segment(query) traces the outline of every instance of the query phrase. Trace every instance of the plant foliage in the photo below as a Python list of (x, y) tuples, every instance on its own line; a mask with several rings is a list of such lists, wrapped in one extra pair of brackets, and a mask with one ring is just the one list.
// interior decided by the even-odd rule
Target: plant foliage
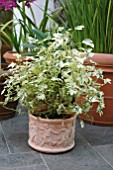
[(5, 82), (5, 87), (2, 93), (6, 92), (6, 96), (4, 104), (5, 106), (9, 102), (19, 99), (21, 104), (27, 107), (30, 113), (37, 115), (38, 117), (53, 118), (53, 119), (58, 118), (64, 118), (69, 115), (73, 113), (74, 114), (86, 114), (92, 106), (94, 102), (98, 102), (98, 106), (97, 110), (100, 115), (102, 114), (102, 110), (104, 107), (103, 92), (99, 90), (102, 85), (97, 82), (98, 79), (102, 79), (106, 83), (110, 81), (107, 79), (103, 79), (102, 70), (95, 70), (95, 66), (88, 66), (84, 65), (84, 60), (89, 56), (89, 53), (85, 51), (81, 52), (77, 50), (74, 46), (74, 42), (72, 40), (72, 30), (64, 31), (64, 28), (59, 28), (57, 32), (58, 33), (54, 33), (52, 38), (49, 36), (42, 40), (37, 42), (37, 46), (41, 44), (41, 48), (37, 52), (37, 57), (31, 62), (26, 62), (22, 65), (17, 65), (13, 62), (9, 67), (12, 74)]

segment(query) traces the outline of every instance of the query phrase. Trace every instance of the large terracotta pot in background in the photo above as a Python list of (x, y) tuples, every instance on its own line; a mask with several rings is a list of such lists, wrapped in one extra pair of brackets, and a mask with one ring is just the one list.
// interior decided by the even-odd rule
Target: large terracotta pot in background
[[(86, 116), (82, 115), (80, 115), (80, 118), (85, 121), (89, 123), (96, 124), (96, 125), (100, 125), (113, 126), (113, 54), (101, 54), (97, 53), (93, 55), (91, 59), (97, 63), (96, 65), (96, 69), (97, 69), (101, 68), (103, 71), (104, 77), (107, 78), (111, 79), (111, 84), (107, 84), (102, 87), (101, 87), (100, 91), (101, 89), (104, 93), (105, 108), (103, 110), (103, 115), (100, 117), (98, 113), (96, 112), (97, 104), (94, 104), (93, 108), (89, 111), (89, 116), (90, 114), (93, 118), (93, 121), (89, 121), (89, 120)], [(87, 64), (91, 64), (91, 63), (87, 61), (86, 65)]]
[(96, 53), (89, 59), (91, 59), (98, 64), (98, 68), (100, 64), (100, 68), (102, 66), (112, 66), (113, 68), (113, 54), (101, 53)]
[[(17, 64), (19, 64), (20, 62), (19, 60), (18, 62), (17, 56), (14, 54), (17, 54), (17, 52), (12, 51), (8, 51), (4, 53), (3, 57), (5, 60), (7, 64), (11, 64), (11, 62), (13, 62)], [(33, 58), (29, 56), (21, 56), (21, 64), (22, 62), (26, 61), (26, 60), (30, 62), (31, 60), (32, 62)]]
[[(4, 53), (3, 57), (8, 65), (9, 64), (12, 62), (19, 64), (17, 63), (19, 63), (17, 57), (14, 55), (18, 53), (12, 51), (8, 51)], [(27, 58), (24, 56), (22, 56), (21, 59), (24, 60)]]
[(33, 116), (34, 115), (29, 114), (29, 138), (28, 143), (30, 146), (31, 147), (36, 150), (39, 151), (47, 153), (58, 153), (67, 151), (73, 148), (75, 144), (74, 138), (75, 134), (75, 125), (76, 115), (74, 115), (71, 117), (67, 119), (45, 119), (41, 118), (38, 120), (37, 121), (37, 117)]
[[(2, 120), (10, 118), (15, 116), (15, 111), (18, 104), (18, 101), (14, 101), (16, 102), (11, 102), (5, 107), (11, 108), (9, 109), (13, 109), (15, 110), (10, 110), (6, 108), (4, 108), (1, 104), (0, 107), (0, 120)], [(2, 64), (2, 68), (5, 70), (0, 71), (0, 76), (5, 73), (12, 74), (8, 72), (10, 71), (6, 70), (7, 66), (6, 64)], [(2, 89), (3, 90), (5, 78), (4, 77), (0, 77), (0, 94), (1, 94)], [(3, 102), (5, 97), (4, 95), (1, 95), (0, 96), (0, 102)]]

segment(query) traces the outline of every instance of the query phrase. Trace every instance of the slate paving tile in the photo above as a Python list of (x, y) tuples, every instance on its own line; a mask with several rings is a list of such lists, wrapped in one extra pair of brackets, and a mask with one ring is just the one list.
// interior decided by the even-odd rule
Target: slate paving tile
[(8, 149), (5, 138), (4, 139), (4, 135), (1, 127), (1, 122), (0, 124), (0, 154), (4, 154), (9, 152)]
[(5, 168), (3, 168), (1, 169), (0, 167), (0, 170), (49, 170), (46, 165), (38, 165), (36, 166), (31, 166), (25, 167), (27, 166), (23, 167), (25, 166), (21, 167), (13, 168), (7, 168), (9, 167)]
[(78, 147), (75, 147), (72, 151), (62, 154), (53, 155), (43, 154), (43, 156), (48, 165), (49, 161), (52, 162), (50, 161), (54, 162), (54, 164), (58, 162), (62, 162), (60, 163), (64, 162), (65, 165), (66, 161), (68, 163), (75, 164), (77, 166), (82, 165), (86, 166), (85, 165), (91, 166), (93, 164), (100, 164), (104, 163), (104, 160), (95, 152), (94, 152), (92, 148), (86, 147), (80, 147), (78, 150)]
[[(74, 164), (77, 166), (82, 165), (84, 166), (87, 165), (90, 167), (93, 164), (97, 165), (99, 164), (101, 165), (106, 164), (107, 167), (107, 164), (106, 163), (99, 154), (95, 151), (94, 150), (87, 142), (84, 138), (77, 134), (76, 137), (77, 138), (78, 138), (80, 142), (80, 140), (83, 140), (84, 144), (82, 143), (76, 142), (76, 144), (75, 148), (68, 152), (61, 154), (54, 154), (56, 155), (48, 154), (42, 154), (43, 157), (49, 166), (49, 162), (53, 162), (57, 164), (57, 162), (63, 162), (65, 165), (65, 163)], [(77, 139), (76, 140), (78, 141)]]
[(94, 146), (94, 148), (101, 156), (102, 154), (102, 156), (113, 168), (113, 144), (109, 145), (97, 146)]
[(27, 114), (25, 115), (17, 115), (13, 118), (8, 120), (2, 121), (1, 123), (5, 136), (6, 139), (10, 150), (10, 152), (14, 153), (27, 151), (31, 151), (31, 149), (28, 145), (28, 116)]
[(41, 168), (41, 165), (45, 165), (40, 155), (40, 153), (34, 151), (32, 152), (21, 153), (11, 154), (6, 154), (0, 155), (0, 170), (3, 169), (11, 169), (11, 168), (15, 170), (17, 169), (18, 170), (19, 167), (23, 170), (22, 168), (24, 168), (24, 169), (28, 167), (31, 168), (28, 166), (40, 166)]
[(76, 130), (89, 142), (92, 146), (103, 145), (109, 144), (113, 144), (113, 127), (101, 126), (92, 125), (85, 123), (85, 127), (83, 128), (80, 127), (79, 121), (77, 121), (77, 125)]
[[(85, 123), (85, 128), (81, 128), (78, 119), (77, 122), (75, 140), (75, 148), (68, 152), (60, 154), (43, 154), (39, 152), (37, 152), (30, 148), (27, 143), (28, 139), (28, 116), (27, 114), (25, 115), (16, 115), (14, 118), (0, 122), (1, 123), (0, 132), (0, 170), (69, 170), (67, 169), (74, 170), (84, 170), (82, 169), (89, 170), (113, 170), (113, 165), (112, 161), (113, 155), (113, 144), (112, 146), (113, 140), (113, 127), (102, 127), (86, 124)], [(11, 154), (9, 154), (7, 146), (8, 145)], [(3, 133), (4, 135), (5, 133), (5, 139), (4, 137)], [(95, 146), (93, 147), (93, 149), (91, 145)], [(97, 146), (97, 145), (101, 145), (102, 146)], [(108, 144), (110, 145), (105, 145)], [(6, 144), (7, 141), (7, 145)]]
[[(86, 164), (88, 163), (82, 165), (82, 161), (81, 164), (77, 165), (79, 164), (72, 164), (68, 162), (63, 161), (63, 160), (59, 162), (59, 160), (54, 160), (54, 161), (50, 159), (46, 159), (48, 165), (50, 169), (51, 170), (113, 170), (113, 168), (106, 163), (104, 163), (104, 162), (100, 164), (101, 163), (97, 164), (92, 164), (94, 163), (90, 164)], [(79, 162), (81, 161), (80, 159)]]
[(84, 147), (82, 146), (86, 147), (84, 146), (90, 146), (88, 142), (82, 135), (77, 132), (77, 129), (75, 132), (75, 147), (82, 147), (80, 146)]

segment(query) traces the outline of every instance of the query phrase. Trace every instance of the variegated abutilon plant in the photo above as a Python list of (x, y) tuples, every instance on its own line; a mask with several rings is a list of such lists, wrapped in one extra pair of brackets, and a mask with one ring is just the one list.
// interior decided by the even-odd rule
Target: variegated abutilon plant
[[(3, 42), (8, 45), (9, 43), (10, 42), (13, 47), (14, 50), (19, 53), (24, 52), (28, 52), (28, 49), (23, 47), (23, 44), (27, 42), (28, 40), (28, 36), (34, 37), (35, 36), (36, 38), (36, 34), (37, 32), (37, 37), (40, 37), (40, 33), (41, 34), (46, 31), (47, 27), (46, 28), (49, 16), (47, 15), (48, 9), (49, 0), (46, 0), (44, 5), (44, 9), (41, 9), (44, 13), (39, 25), (37, 25), (36, 20), (39, 16), (37, 16), (35, 15), (33, 10), (31, 4), (37, 0), (1, 0), (0, 3), (0, 10), (2, 13), (8, 11), (12, 11), (14, 18), (9, 21), (3, 24), (0, 24), (0, 36)], [(26, 11), (26, 6), (28, 7), (31, 14), (29, 17)], [(9, 34), (7, 30), (9, 29), (10, 31), (12, 28), (12, 34)], [(16, 13), (14, 11), (15, 7), (18, 13), (16, 16)], [(41, 8), (37, 6), (37, 10)], [(17, 32), (17, 25), (18, 27), (18, 35)], [(20, 18), (19, 19), (18, 14), (20, 14)]]
[[(49, 119), (61, 118), (65, 118), (71, 114), (83, 114), (87, 115), (87, 113), (95, 102), (99, 103), (98, 104), (97, 112), (102, 116), (102, 110), (105, 106), (103, 96), (103, 92), (99, 90), (101, 86), (111, 81), (103, 78), (102, 70), (95, 70), (95, 66), (90, 66), (84, 65), (84, 60), (90, 56), (89, 48), (87, 50), (82, 48), (81, 47), (82, 51), (75, 48), (75, 43), (72, 39), (72, 29), (65, 31), (64, 32), (64, 28), (58, 28), (57, 32), (53, 34), (53, 37), (48, 36), (47, 38), (41, 41), (35, 40), (34, 43), (38, 46), (33, 49), (37, 51), (37, 57), (31, 62), (26, 62), (22, 64), (18, 65), (12, 62), (9, 66), (12, 76), (9, 76), (6, 80), (4, 89), (1, 94), (5, 93), (5, 100), (3, 104), (5, 106), (8, 102), (15, 101), (19, 99), (21, 105), (26, 106), (31, 114), (35, 114), (37, 117), (41, 117)], [(102, 80), (104, 84), (98, 84), (98, 79)], [(82, 102), (77, 102), (82, 96)], [(21, 57), (19, 55), (17, 59), (21, 61)], [(88, 44), (92, 48), (92, 42)], [(40, 46), (42, 48), (37, 48)]]

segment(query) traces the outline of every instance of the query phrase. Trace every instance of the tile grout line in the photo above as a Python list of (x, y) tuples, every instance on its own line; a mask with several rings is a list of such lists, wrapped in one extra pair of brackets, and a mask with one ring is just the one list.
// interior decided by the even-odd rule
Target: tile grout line
[[(36, 165), (23, 166), (18, 166), (8, 167), (8, 170), (14, 170), (16, 168), (20, 168), (18, 169), (22, 168), (26, 168), (39, 167), (39, 165), (35, 164)], [(45, 164), (40, 164), (43, 166), (44, 165), (45, 167)], [(2, 170), (4, 170), (3, 168)], [(7, 167), (6, 166), (6, 168), (7, 168)], [(6, 169), (5, 168), (5, 170), (6, 170)]]
[[(95, 149), (94, 146), (93, 146), (87, 141), (89, 146), (91, 146), (91, 148), (104, 160), (112, 169), (113, 167), (104, 157), (104, 156)], [(87, 140), (86, 137), (85, 139)]]
[(98, 152), (92, 145), (92, 149), (97, 153), (98, 153), (99, 157), (100, 156), (112, 169), (113, 167), (110, 163), (111, 162), (108, 162), (100, 152)]
[(10, 149), (7, 142), (5, 134), (2, 127), (1, 123), (0, 122), (0, 126), (5, 140), (7, 148), (8, 148), (8, 152), (11, 153)]
[(89, 146), (91, 146), (91, 148), (104, 160), (112, 169), (113, 167), (104, 157), (104, 156), (95, 149), (94, 146), (91, 145), (90, 142), (89, 143), (87, 139), (78, 132), (80, 136), (81, 135), (83, 137), (84, 137), (84, 138), (87, 142)]
[(51, 169), (49, 167), (42, 154), (40, 152), (40, 155), (47, 168), (49, 170)]

